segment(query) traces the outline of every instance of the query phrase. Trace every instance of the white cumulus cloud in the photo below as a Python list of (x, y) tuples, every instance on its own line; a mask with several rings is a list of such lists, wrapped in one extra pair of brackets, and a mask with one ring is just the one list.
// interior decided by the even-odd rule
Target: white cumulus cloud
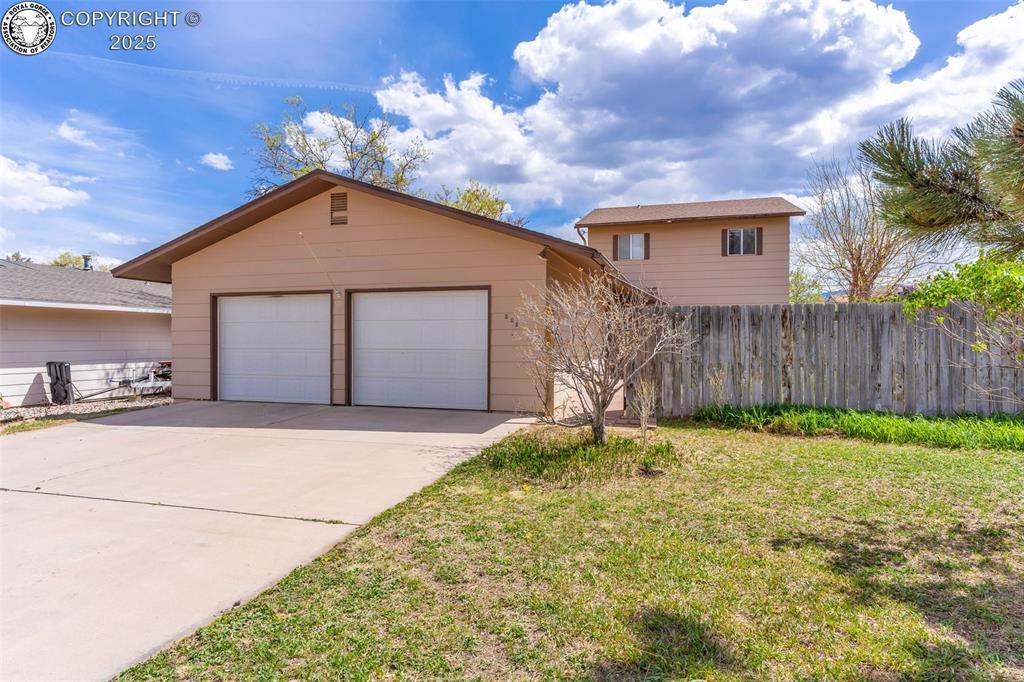
[(22, 162), (0, 155), (0, 193), (4, 198), (5, 209), (35, 214), (50, 209), (59, 209), (81, 204), (89, 199), (89, 194), (83, 190), (69, 186), (76, 178), (67, 179), (62, 174), (41, 169), (36, 163)]
[(926, 132), (945, 131), (986, 107), (997, 89), (1010, 80), (1024, 76), (1024, 1), (961, 30), (956, 51), (937, 67), (904, 81), (896, 74), (914, 58), (920, 44), (904, 12), (866, 0), (730, 0), (718, 5), (689, 9), (660, 0), (616, 0), (601, 5), (570, 4), (553, 14), (534, 38), (521, 43), (513, 50), (518, 72), (541, 93), (520, 107), (502, 104), (489, 94), (488, 76), (474, 72), (460, 79), (448, 75), (437, 88), (413, 71), (385, 81), (375, 94), (382, 109), (408, 119), (406, 134), (419, 134), (428, 139), (433, 155), (423, 174), (425, 184), (457, 183), (471, 177), (498, 186), (516, 206), (563, 205), (580, 212), (594, 205), (686, 200), (800, 191), (808, 158), (854, 143), (881, 124), (901, 115), (914, 115)]
[(200, 163), (221, 171), (227, 171), (234, 168), (234, 163), (230, 157), (224, 153), (214, 152), (209, 152), (200, 157)]
[(93, 149), (98, 149), (99, 145), (95, 141), (90, 138), (85, 130), (74, 127), (70, 120), (64, 120), (58, 127), (57, 132), (58, 136), (81, 147)]
[(101, 231), (92, 233), (96, 239), (107, 243), (123, 245), (134, 245), (145, 242), (146, 240), (133, 235), (123, 234), (111, 231)]

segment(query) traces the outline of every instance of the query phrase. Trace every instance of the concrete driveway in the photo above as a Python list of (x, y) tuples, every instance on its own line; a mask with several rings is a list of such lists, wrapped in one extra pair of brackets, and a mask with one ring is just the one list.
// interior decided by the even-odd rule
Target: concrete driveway
[(106, 679), (268, 587), (296, 567), (320, 555), (353, 530), (523, 423), (507, 414), (431, 410), (240, 403), (185, 402), (46, 430), (5, 436), (0, 441), (2, 630), (0, 634), (0, 679)]

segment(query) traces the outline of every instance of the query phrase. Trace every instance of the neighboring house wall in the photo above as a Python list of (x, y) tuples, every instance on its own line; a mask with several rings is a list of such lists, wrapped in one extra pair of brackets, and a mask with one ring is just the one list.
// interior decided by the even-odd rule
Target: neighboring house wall
[[(49, 381), (45, 366), (47, 361), (66, 361), (71, 363), (73, 384), (84, 394), (111, 387), (107, 379), (121, 379), (148, 372), (157, 362), (171, 359), (171, 314), (113, 312), (15, 306), (0, 306), (0, 394), (14, 406), (39, 404), (49, 402)], [(131, 391), (120, 389), (101, 397), (126, 396)]]
[[(333, 404), (345, 404), (345, 290), (486, 285), (491, 286), (490, 353), (490, 402), (492, 410), (535, 411), (541, 407), (522, 363), (522, 348), (511, 319), (523, 293), (544, 291), (548, 264), (538, 256), (542, 246), (350, 189), (337, 188), (314, 197), (172, 264), (174, 395), (180, 398), (207, 399), (211, 398), (211, 294), (276, 292), (337, 289), (333, 302)], [(348, 192), (348, 225), (330, 225), (330, 193)]]
[[(614, 264), (637, 284), (656, 288), (659, 295), (676, 305), (787, 303), (789, 294), (789, 217), (775, 218), (690, 221), (681, 222), (591, 227), (588, 232), (588, 244), (613, 259), (613, 235), (650, 234), (650, 258), (646, 260), (616, 260)], [(722, 229), (763, 227), (763, 255), (737, 256), (722, 256)]]

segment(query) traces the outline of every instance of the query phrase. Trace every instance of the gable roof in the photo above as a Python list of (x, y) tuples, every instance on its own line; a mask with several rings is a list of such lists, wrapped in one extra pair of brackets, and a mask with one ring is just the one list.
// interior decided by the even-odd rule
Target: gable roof
[(322, 170), (315, 170), (297, 179), (291, 181), (113, 269), (113, 275), (118, 278), (147, 280), (171, 283), (171, 264), (265, 219), (335, 187), (344, 187), (448, 217), (472, 225), (543, 245), (579, 264), (587, 263), (614, 271), (614, 266), (594, 248), (555, 237), (407, 194), (383, 188)]
[(167, 284), (116, 279), (109, 272), (18, 262), (0, 259), (0, 304), (29, 306), (159, 313), (169, 313), (171, 309), (171, 287)]
[(641, 205), (622, 207), (595, 208), (577, 222), (577, 227), (659, 222), (674, 222), (721, 219), (798, 216), (806, 215), (804, 210), (781, 197), (758, 198), (652, 205)]

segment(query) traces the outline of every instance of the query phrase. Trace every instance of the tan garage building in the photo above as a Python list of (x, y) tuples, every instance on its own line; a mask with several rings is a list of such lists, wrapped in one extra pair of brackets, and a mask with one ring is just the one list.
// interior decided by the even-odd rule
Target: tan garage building
[(172, 341), (174, 368), (173, 393), (178, 398), (401, 406), (535, 412), (544, 406), (522, 364), (522, 347), (512, 318), (522, 296), (543, 292), (549, 281), (585, 269), (615, 267), (596, 249), (322, 171), (314, 171), (114, 269), (117, 277), (173, 283)]

